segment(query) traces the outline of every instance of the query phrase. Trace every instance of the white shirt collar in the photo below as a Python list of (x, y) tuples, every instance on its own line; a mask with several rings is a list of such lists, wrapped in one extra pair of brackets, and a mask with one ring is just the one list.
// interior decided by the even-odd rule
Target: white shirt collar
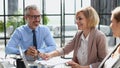
[(88, 41), (89, 35), (89, 33), (86, 38), (84, 36), (82, 32), (81, 39), (84, 40)]

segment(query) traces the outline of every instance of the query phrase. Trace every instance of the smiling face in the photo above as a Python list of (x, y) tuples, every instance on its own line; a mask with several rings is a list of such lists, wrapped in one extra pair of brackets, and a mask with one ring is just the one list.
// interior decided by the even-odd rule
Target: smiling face
[(76, 17), (76, 22), (79, 30), (84, 30), (88, 29), (87, 22), (87, 20), (83, 13), (84, 12), (79, 12)]
[(38, 10), (30, 9), (29, 12), (30, 13), (26, 15), (25, 18), (28, 24), (31, 29), (35, 29), (40, 23), (40, 16), (41, 18), (40, 13)]
[(110, 27), (112, 30), (114, 38), (115, 37), (120, 37), (120, 22), (117, 21), (113, 16), (112, 14), (111, 18), (111, 22)]
[(89, 6), (88, 7), (84, 7), (79, 10), (76, 14), (76, 22), (78, 26), (79, 31), (80, 30), (84, 30), (82, 31), (87, 30), (91, 30), (91, 28), (95, 28), (96, 26), (99, 22), (99, 17), (96, 11), (93, 7)]

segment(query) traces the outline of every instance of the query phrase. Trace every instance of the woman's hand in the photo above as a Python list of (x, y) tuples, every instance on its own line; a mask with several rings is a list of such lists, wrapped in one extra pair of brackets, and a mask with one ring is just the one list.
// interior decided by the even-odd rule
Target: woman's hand
[(81, 68), (79, 64), (78, 64), (73, 61), (70, 61), (66, 63), (73, 68)]
[(39, 57), (40, 57), (45, 60), (47, 60), (53, 57), (51, 55), (50, 53), (39, 53)]
[(56, 49), (55, 51), (47, 53), (39, 53), (39, 55), (38, 56), (45, 60), (47, 60), (53, 57), (60, 56), (60, 54)]
[(66, 63), (71, 66), (73, 68), (90, 68), (89, 65), (85, 66), (81, 66), (81, 65), (73, 61), (70, 61)]

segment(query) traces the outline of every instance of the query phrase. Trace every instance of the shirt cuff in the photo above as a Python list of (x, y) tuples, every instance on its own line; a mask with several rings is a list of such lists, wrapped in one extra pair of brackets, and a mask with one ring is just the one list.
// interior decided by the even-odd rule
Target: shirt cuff
[(89, 65), (90, 68), (92, 68), (92, 65)]

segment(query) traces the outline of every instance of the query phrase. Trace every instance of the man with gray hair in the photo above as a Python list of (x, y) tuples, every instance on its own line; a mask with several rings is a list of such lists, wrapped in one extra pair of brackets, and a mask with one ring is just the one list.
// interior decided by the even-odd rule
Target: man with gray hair
[(40, 11), (38, 9), (35, 5), (30, 5), (26, 7), (24, 11), (25, 11), (24, 13), (24, 17), (26, 24), (21, 26), (17, 28), (11, 36), (10, 40), (9, 41), (6, 46), (5, 52), (7, 53), (5, 54), (20, 54), (18, 47), (20, 46), (25, 54), (25, 55), (31, 59), (32, 57), (32, 60), (36, 60), (36, 59), (41, 57), (39, 56), (43, 53), (51, 52), (52, 51), (56, 49), (56, 44), (53, 37), (52, 36), (50, 32), (49, 28), (43, 25), (40, 25), (41, 17)]

